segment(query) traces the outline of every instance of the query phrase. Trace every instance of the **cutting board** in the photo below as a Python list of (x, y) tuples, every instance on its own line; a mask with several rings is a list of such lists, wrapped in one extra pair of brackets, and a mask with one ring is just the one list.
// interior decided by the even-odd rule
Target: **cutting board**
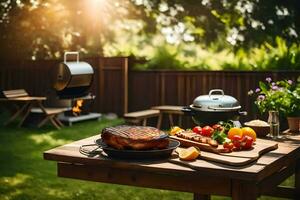
[[(257, 139), (252, 149), (239, 151), (235, 151), (228, 153), (221, 153), (222, 145), (218, 145), (220, 146), (218, 148), (214, 148), (209, 145), (196, 142), (176, 137), (177, 136), (171, 136), (171, 138), (176, 139), (178, 139), (183, 147), (192, 146), (196, 146), (200, 148), (202, 150), (199, 159), (202, 159), (216, 162), (233, 166), (241, 166), (246, 165), (256, 160), (262, 155), (270, 151), (274, 150), (278, 148), (278, 143), (272, 141), (260, 139)], [(193, 162), (186, 162), (178, 160), (178, 162), (181, 162), (189, 164), (193, 164)], [(177, 151), (180, 150), (179, 148)]]

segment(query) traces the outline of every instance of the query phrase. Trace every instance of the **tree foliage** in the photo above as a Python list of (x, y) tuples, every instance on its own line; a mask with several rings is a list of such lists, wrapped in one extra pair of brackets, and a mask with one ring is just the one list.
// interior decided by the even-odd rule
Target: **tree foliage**
[(300, 24), (300, 2), (296, 0), (281, 1), (277, 0), (202, 0), (198, 1), (186, 0), (90, 0), (8, 0), (0, 2), (0, 57), (13, 59), (18, 58), (41, 59), (48, 59), (60, 57), (62, 52), (66, 50), (77, 50), (89, 55), (104, 55), (104, 46), (111, 48), (119, 48), (115, 44), (124, 34), (127, 43), (135, 42), (136, 51), (144, 48), (148, 45), (153, 45), (153, 39), (158, 35), (164, 38), (164, 42), (178, 47), (183, 44), (195, 43), (205, 48), (212, 47), (217, 51), (226, 48), (238, 51), (241, 47), (245, 49), (262, 45), (266, 42), (275, 46), (277, 36), (286, 40), (288, 46), (294, 43), (299, 44)]

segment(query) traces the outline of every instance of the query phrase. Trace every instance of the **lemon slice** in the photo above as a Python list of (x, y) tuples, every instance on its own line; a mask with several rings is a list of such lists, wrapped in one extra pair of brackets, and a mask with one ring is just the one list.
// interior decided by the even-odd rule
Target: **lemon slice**
[(170, 135), (174, 135), (179, 132), (183, 131), (185, 130), (177, 126), (173, 126), (175, 127), (172, 127), (170, 131)]
[(186, 149), (181, 149), (179, 152), (179, 157), (181, 160), (192, 161), (190, 160), (195, 160), (200, 154), (200, 150), (197, 148), (193, 146), (191, 147), (190, 147)]

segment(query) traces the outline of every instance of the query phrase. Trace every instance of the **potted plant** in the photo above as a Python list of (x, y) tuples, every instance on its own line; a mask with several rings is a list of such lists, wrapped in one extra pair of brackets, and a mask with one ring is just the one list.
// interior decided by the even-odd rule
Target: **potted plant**
[(289, 128), (291, 132), (299, 132), (300, 130), (300, 80), (294, 87), (292, 90), (290, 90), (289, 96), (291, 100), (290, 110), (289, 108), (287, 111), (287, 117)]
[(286, 117), (288, 120), (289, 128), (291, 132), (299, 132), (300, 110), (300, 76), (297, 81), (298, 82), (294, 82), (290, 80), (284, 80), (273, 82), (271, 78), (267, 77), (265, 82), (259, 82), (259, 87), (254, 91), (250, 90), (248, 94), (251, 95), (257, 95), (255, 103), (261, 113), (265, 113), (271, 111), (277, 111), (280, 117)]

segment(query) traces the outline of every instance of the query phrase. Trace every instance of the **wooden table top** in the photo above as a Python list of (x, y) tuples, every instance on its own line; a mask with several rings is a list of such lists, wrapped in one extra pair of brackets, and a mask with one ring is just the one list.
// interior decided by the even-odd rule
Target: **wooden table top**
[(140, 116), (144, 117), (151, 116), (155, 115), (155, 116), (159, 114), (160, 112), (157, 110), (144, 110), (140, 111), (132, 112), (124, 114), (124, 117), (129, 118), (131, 118), (142, 117)]
[(164, 105), (160, 105), (162, 106), (157, 106), (151, 107), (151, 109), (155, 109), (163, 111), (175, 111), (184, 113), (181, 111), (184, 106), (180, 106)]
[(22, 97), (8, 98), (0, 98), (0, 101), (40, 101), (48, 99), (45, 97), (41, 97), (29, 96), (24, 96), (26, 97)]
[(113, 167), (123, 169), (132, 169), (141, 170), (149, 172), (167, 173), (167, 174), (191, 176), (199, 174), (229, 178), (255, 181), (259, 181), (279, 170), (286, 165), (295, 163), (300, 157), (300, 135), (294, 136), (289, 136), (283, 141), (278, 141), (278, 149), (265, 154), (256, 161), (245, 166), (237, 167), (222, 164), (198, 159), (197, 161), (199, 164), (196, 170), (180, 164), (175, 164), (169, 161), (178, 160), (177, 155), (173, 154), (172, 158), (156, 161), (142, 161), (122, 160), (112, 159), (102, 155), (97, 155), (93, 157), (88, 157), (79, 152), (79, 146), (86, 144), (93, 144), (95, 140), (100, 138), (100, 135), (96, 135), (91, 137), (58, 147), (44, 152), (44, 159), (53, 161), (89, 165), (97, 165)]

